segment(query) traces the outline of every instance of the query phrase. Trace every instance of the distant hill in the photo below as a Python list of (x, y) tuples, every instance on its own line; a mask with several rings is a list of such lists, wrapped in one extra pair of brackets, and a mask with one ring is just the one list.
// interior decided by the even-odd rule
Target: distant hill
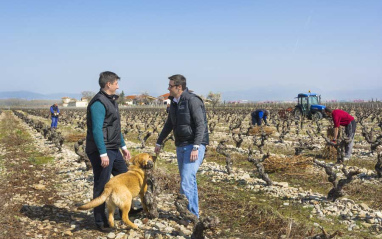
[(323, 101), (332, 100), (336, 100), (340, 101), (343, 100), (348, 101), (360, 99), (367, 101), (368, 100), (374, 99), (382, 100), (382, 88), (366, 89), (344, 90), (337, 91), (325, 90), (319, 88), (315, 88), (286, 86), (274, 86), (270, 87), (264, 87), (254, 88), (238, 91), (233, 91), (221, 92), (223, 100), (228, 101), (246, 100), (253, 101), (294, 101), (298, 93), (304, 93), (310, 91), (321, 95)]
[(81, 94), (69, 93), (61, 93), (47, 94), (43, 94), (26, 91), (7, 91), (5, 92), (0, 92), (0, 99), (9, 99), (14, 98), (28, 100), (60, 100), (61, 102), (61, 98), (66, 96), (72, 98), (80, 99), (81, 98)]
[[(294, 101), (298, 93), (308, 92), (310, 90), (315, 93), (321, 94), (323, 101), (330, 100), (337, 100), (339, 101), (344, 100), (348, 101), (360, 99), (367, 100), (375, 99), (382, 100), (382, 88), (346, 90), (336, 91), (325, 90), (318, 88), (300, 87), (302, 86), (296, 87), (292, 85), (290, 86), (283, 86), (261, 87), (235, 91), (221, 92), (223, 100), (228, 101), (248, 100), (249, 101)], [(59, 100), (61, 103), (61, 98), (66, 96), (71, 98), (80, 99), (82, 95), (79, 93), (66, 93), (44, 94), (36, 93), (28, 91), (8, 91), (4, 92), (0, 92), (0, 99), (9, 99), (14, 98), (28, 100)]]

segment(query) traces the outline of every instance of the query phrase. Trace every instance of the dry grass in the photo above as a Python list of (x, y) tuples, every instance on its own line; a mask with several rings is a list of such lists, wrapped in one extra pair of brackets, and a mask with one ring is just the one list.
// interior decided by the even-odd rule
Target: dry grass
[(68, 142), (76, 142), (81, 139), (85, 139), (86, 138), (86, 134), (70, 134), (66, 136), (65, 139)]
[(264, 132), (265, 134), (269, 136), (273, 134), (276, 131), (272, 128), (270, 127), (254, 127), (249, 131), (249, 135), (253, 136), (257, 135), (256, 136), (260, 135)]
[(211, 183), (209, 179), (201, 176), (199, 190), (199, 195), (201, 203), (202, 216), (210, 215), (214, 215), (218, 217), (220, 221), (219, 230), (219, 234), (210, 235), (213, 238), (279, 238), (283, 235), (289, 234), (291, 238), (305, 238), (309, 227), (307, 224), (301, 223), (294, 220), (290, 226), (291, 220), (281, 214), (277, 209), (279, 202), (271, 203), (272, 199), (270, 200), (262, 195), (252, 193), (245, 190), (235, 189), (229, 184), (215, 183)]
[(335, 147), (331, 145), (326, 145), (322, 150), (322, 158), (333, 161), (336, 161), (337, 159), (337, 151)]
[[(325, 146), (322, 151), (322, 156), (323, 158), (328, 160), (332, 160), (336, 161), (337, 159), (337, 151), (335, 147), (331, 145), (325, 145)], [(332, 127), (328, 127), (327, 130), (326, 135), (329, 139), (333, 139), (334, 137), (334, 128)], [(339, 136), (340, 135), (336, 136), (339, 137)]]
[(266, 159), (263, 164), (266, 172), (268, 173), (281, 172), (286, 172), (303, 171), (308, 167), (312, 167), (313, 162), (313, 158), (309, 157), (302, 156), (300, 155), (301, 156), (282, 157), (276, 156), (272, 156)]
[(382, 210), (382, 189), (379, 184), (374, 184), (366, 182), (354, 182), (350, 184), (349, 184), (344, 187), (344, 190), (348, 196), (360, 203), (362, 202), (365, 203), (370, 207), (374, 209), (381, 210)]

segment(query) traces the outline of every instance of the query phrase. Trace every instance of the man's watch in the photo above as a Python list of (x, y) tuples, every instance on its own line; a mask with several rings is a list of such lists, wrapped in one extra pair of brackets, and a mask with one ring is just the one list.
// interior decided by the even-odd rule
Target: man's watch
[(194, 146), (192, 150), (193, 151), (197, 151), (198, 149), (198, 147)]

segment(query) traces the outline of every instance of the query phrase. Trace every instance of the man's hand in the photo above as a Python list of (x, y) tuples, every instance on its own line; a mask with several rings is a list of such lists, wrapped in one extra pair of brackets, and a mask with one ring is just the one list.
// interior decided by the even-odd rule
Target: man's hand
[(161, 150), (161, 146), (157, 145), (156, 144), (154, 151), (156, 154), (159, 154)]
[(195, 162), (198, 158), (198, 150), (193, 150), (191, 151), (190, 160), (191, 162)]
[(130, 150), (124, 149), (122, 149), (123, 157), (125, 161), (127, 161), (131, 159), (131, 155), (129, 151)]
[(101, 158), (101, 165), (104, 169), (105, 168), (109, 166), (109, 157), (108, 156), (99, 157)]

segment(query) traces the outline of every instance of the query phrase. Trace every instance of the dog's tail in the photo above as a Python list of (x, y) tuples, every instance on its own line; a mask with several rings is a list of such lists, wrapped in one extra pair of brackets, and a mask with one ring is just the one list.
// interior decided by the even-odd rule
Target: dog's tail
[(103, 192), (100, 196), (81, 206), (76, 209), (79, 210), (86, 210), (97, 207), (98, 206), (104, 203), (108, 197), (112, 192), (112, 189), (106, 187)]

